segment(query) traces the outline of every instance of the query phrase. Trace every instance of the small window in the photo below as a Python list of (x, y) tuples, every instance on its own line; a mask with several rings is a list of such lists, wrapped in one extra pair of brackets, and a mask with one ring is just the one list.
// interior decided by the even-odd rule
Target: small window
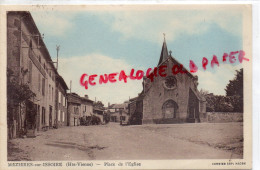
[(60, 110), (58, 110), (58, 121), (60, 121), (60, 115), (61, 117), (60, 113)]
[(29, 81), (31, 84), (32, 80), (32, 63), (33, 62), (29, 61)]
[(40, 73), (39, 72), (38, 79), (38, 91), (40, 92), (41, 79)]
[(45, 80), (46, 79), (42, 78), (42, 95), (45, 95)]
[(62, 115), (62, 122), (66, 121), (65, 120), (65, 112), (63, 110)]
[(45, 109), (46, 108), (42, 107), (42, 125), (45, 125), (46, 121), (45, 120)]
[(51, 99), (51, 85), (49, 83), (49, 99)]
[(59, 90), (58, 95), (58, 102), (61, 103), (61, 92)]
[(53, 87), (52, 88), (52, 102), (54, 99)]
[(29, 45), (30, 49), (32, 49), (32, 41), (31, 39)]

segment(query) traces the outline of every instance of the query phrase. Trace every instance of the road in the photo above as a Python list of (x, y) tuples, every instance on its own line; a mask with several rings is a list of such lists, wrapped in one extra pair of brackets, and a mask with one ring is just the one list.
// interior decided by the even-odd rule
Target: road
[(243, 144), (243, 128), (242, 123), (208, 123), (186, 124), (157, 125), (121, 126), (116, 123), (110, 123), (106, 125), (90, 126), (64, 127), (57, 129), (52, 129), (45, 132), (39, 132), (36, 138), (32, 138), (14, 139), (8, 142), (8, 160), (35, 160), (39, 161), (48, 160), (129, 160), (140, 159), (144, 160), (163, 159), (219, 159), (242, 158)]

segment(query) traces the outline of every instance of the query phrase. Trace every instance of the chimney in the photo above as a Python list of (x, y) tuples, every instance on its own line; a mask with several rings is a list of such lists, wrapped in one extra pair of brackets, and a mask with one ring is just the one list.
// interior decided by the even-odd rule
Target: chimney
[(108, 102), (108, 107), (110, 107), (110, 102)]
[(88, 95), (85, 95), (85, 98), (88, 99), (89, 99)]

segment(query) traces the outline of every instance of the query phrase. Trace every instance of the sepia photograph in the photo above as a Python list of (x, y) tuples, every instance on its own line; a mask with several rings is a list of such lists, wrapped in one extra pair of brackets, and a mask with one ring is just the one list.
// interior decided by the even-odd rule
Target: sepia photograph
[[(24, 8), (7, 8), (5, 12), (6, 35), (6, 62), (4, 66), (6, 71), (6, 130), (6, 158), (9, 167), (24, 166), (35, 168), (35, 166), (85, 167), (106, 168), (145, 168), (143, 161), (174, 161), (205, 160), (205, 168), (245, 168), (251, 166), (251, 155), (252, 77), (252, 31), (252, 14), (250, 5), (144, 5), (84, 6), (31, 6)], [(178, 166), (167, 164), (163, 168), (194, 168), (187, 165)], [(27, 165), (20, 165), (24, 161)], [(40, 161), (39, 165), (33, 162)]]

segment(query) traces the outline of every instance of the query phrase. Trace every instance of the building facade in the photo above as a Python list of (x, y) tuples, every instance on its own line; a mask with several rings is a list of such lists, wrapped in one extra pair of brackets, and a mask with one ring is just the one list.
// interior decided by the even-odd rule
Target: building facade
[[(27, 84), (32, 92), (37, 95), (31, 101), (36, 109), (37, 110), (36, 125), (37, 130), (39, 130), (45, 126), (52, 126), (55, 110), (55, 93), (54, 95), (55, 87), (55, 75), (57, 72), (52, 62), (51, 58), (47, 49), (36, 26), (30, 13), (28, 12), (8, 12), (7, 17), (7, 68), (13, 71), (17, 77), (20, 84)], [(26, 110), (26, 105), (21, 113), (21, 118), (19, 118), (19, 124), (25, 125)]]
[(67, 94), (68, 102), (68, 125), (71, 126), (78, 126), (80, 125), (81, 109), (82, 111), (81, 102), (81, 97), (75, 93), (69, 93)]
[(84, 96), (86, 97), (80, 97), (78, 94), (74, 93), (68, 93), (67, 96), (68, 102), (67, 106), (68, 104), (68, 126), (79, 126), (82, 119), (86, 121), (86, 117), (93, 115), (93, 101), (89, 99), (87, 95)]
[(55, 92), (56, 96), (56, 107), (55, 122), (57, 127), (66, 126), (68, 126), (68, 122), (67, 107), (67, 92), (68, 88), (63, 78), (59, 75), (57, 75), (56, 78), (56, 87), (57, 87)]
[(128, 106), (128, 102), (125, 102), (121, 104), (113, 104), (108, 107), (109, 112), (110, 116), (110, 122), (128, 122), (129, 116)]
[(81, 104), (82, 110), (81, 108), (82, 112), (81, 117), (84, 117), (93, 115), (94, 111), (93, 110), (93, 105), (94, 101), (90, 100), (88, 96), (88, 95), (83, 96), (85, 97), (81, 97)]
[(193, 122), (200, 122), (200, 115), (206, 112), (206, 101), (199, 94), (197, 89), (198, 81), (198, 77), (193, 75), (183, 67), (184, 73), (173, 74), (172, 68), (175, 64), (180, 68), (181, 64), (168, 53), (167, 47), (165, 39), (164, 40), (159, 61), (157, 68), (163, 65), (166, 66), (165, 72), (167, 76), (164, 77), (162, 76), (155, 77), (153, 81), (149, 78), (144, 77), (143, 86), (143, 91), (141, 95), (139, 95), (143, 97), (142, 122), (143, 124), (150, 123), (170, 123)]
[[(7, 13), (7, 71), (11, 71), (17, 81), (21, 86), (25, 85), (29, 87), (30, 91), (34, 93), (35, 97), (31, 98), (29, 102), (25, 103), (20, 103), (17, 107), (13, 117), (8, 119), (11, 124), (16, 127), (17, 131), (25, 131), (29, 128), (40, 130), (45, 129), (52, 128), (55, 124), (56, 115), (58, 107), (56, 105), (56, 91), (63, 88), (62, 93), (66, 95), (66, 85), (61, 88), (59, 84), (57, 90), (56, 77), (60, 77), (54, 65), (50, 55), (47, 49), (40, 33), (30, 13), (25, 11), (15, 12), (12, 11)], [(33, 109), (34, 114), (36, 111), (35, 118), (31, 118), (31, 113), (29, 116), (30, 109)], [(28, 122), (29, 119), (35, 119), (33, 127)], [(65, 106), (62, 110), (66, 110)]]

